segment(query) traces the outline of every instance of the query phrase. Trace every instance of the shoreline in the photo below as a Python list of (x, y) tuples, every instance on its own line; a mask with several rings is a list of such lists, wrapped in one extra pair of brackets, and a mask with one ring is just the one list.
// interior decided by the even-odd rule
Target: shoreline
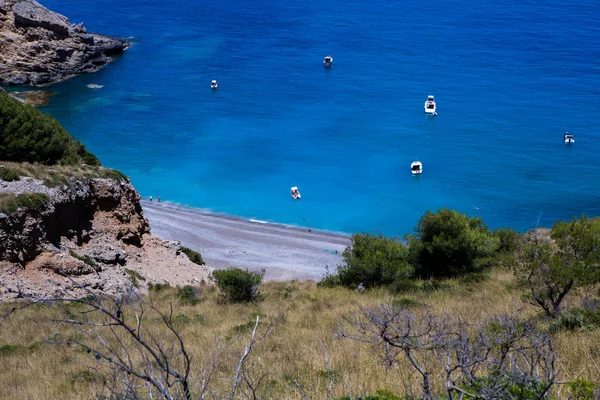
[(307, 280), (320, 280), (327, 272), (334, 273), (338, 265), (342, 264), (342, 253), (351, 242), (351, 235), (342, 233), (318, 230), (218, 213), (196, 208), (176, 205), (167, 202), (140, 200), (145, 217), (150, 221), (151, 233), (163, 239), (178, 241), (184, 246), (200, 252), (207, 266), (217, 269), (232, 267), (245, 268), (258, 272), (265, 268), (264, 281)]

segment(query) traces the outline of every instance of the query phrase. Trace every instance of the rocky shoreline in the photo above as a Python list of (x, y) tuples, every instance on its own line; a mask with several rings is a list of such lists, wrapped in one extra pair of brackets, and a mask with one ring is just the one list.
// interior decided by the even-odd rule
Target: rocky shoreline
[(88, 33), (82, 23), (78, 24), (71, 24), (66, 17), (49, 10), (34, 0), (0, 0), (0, 86), (24, 85), (37, 86), (45, 85), (61, 81), (78, 74), (96, 71), (112, 61), (113, 57), (123, 52), (130, 45), (127, 41), (95, 33)]

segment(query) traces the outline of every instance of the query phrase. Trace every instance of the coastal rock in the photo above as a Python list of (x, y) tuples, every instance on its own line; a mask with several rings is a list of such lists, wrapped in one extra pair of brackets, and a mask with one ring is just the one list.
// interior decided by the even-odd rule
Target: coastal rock
[[(90, 292), (114, 295), (135, 289), (144, 291), (149, 283), (169, 283), (173, 285), (193, 284), (194, 279), (207, 280), (211, 269), (192, 263), (182, 251), (178, 242), (166, 241), (151, 235), (148, 222), (140, 205), (140, 196), (127, 180), (106, 179), (72, 180), (66, 185), (54, 188), (47, 188), (40, 179), (22, 178), (17, 181), (5, 182), (0, 179), (0, 194), (43, 193), (50, 200), (28, 208), (21, 208), (0, 217), (0, 287), (4, 289), (0, 295), (0, 300), (26, 296), (84, 295)], [(135, 271), (133, 280), (131, 271)]]
[(95, 71), (112, 60), (112, 56), (123, 52), (130, 45), (127, 41), (94, 33), (88, 33), (82, 24), (71, 24), (66, 17), (49, 10), (34, 0), (0, 0), (0, 85), (43, 85), (60, 81), (77, 74)]

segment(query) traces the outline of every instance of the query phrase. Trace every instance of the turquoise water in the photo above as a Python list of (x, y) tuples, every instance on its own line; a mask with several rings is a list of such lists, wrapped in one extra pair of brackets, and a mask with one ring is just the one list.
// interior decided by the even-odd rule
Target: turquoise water
[[(491, 228), (509, 226), (521, 231), (585, 213), (592, 216), (600, 215), (599, 179), (600, 123), (600, 3), (595, 0), (548, 0), (543, 2), (508, 0), (402, 2), (345, 0), (292, 2), (223, 0), (218, 2), (111, 0), (89, 3), (72, 0), (48, 0), (42, 4), (95, 31), (132, 40), (125, 54), (100, 72), (78, 77), (52, 87), (56, 93), (46, 110), (101, 159), (104, 165), (124, 171), (143, 196), (245, 217), (344, 232), (381, 232), (388, 236), (411, 232), (423, 212), (447, 207), (484, 219)], [(428, 94), (436, 95), (439, 116), (427, 117), (422, 109)], [(424, 174), (413, 178), (408, 168), (413, 160), (423, 161)], [(561, 140), (565, 130), (575, 134), (576, 143), (568, 147)], [(290, 186), (299, 186), (303, 199), (294, 202), (289, 195)], [(324, 70), (321, 59), (329, 53), (335, 58), (333, 68)], [(218, 79), (219, 90), (211, 91), (210, 80)], [(100, 90), (85, 87), (89, 83), (104, 85)]]

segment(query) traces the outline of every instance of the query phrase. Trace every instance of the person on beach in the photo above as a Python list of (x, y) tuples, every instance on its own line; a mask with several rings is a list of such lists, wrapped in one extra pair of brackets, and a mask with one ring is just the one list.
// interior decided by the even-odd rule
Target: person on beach
[(153, 200), (152, 196), (149, 196), (149, 197), (150, 202), (154, 201)]
[(160, 195), (157, 196), (157, 201), (160, 202), (161, 200), (160, 199)]

